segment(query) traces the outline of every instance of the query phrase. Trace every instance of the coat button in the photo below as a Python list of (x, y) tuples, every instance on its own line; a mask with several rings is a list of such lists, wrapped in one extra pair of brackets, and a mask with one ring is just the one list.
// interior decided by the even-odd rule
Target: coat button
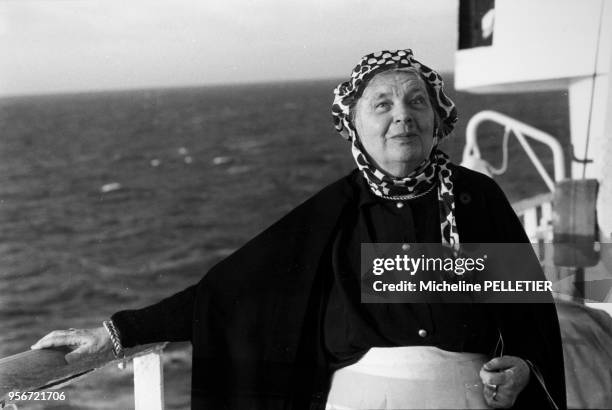
[(424, 329), (419, 329), (418, 331), (418, 335), (422, 338), (423, 338), (427, 337), (427, 333), (428, 334), (426, 330)]
[(459, 199), (461, 203), (466, 205), (470, 203), (471, 201), (471, 196), (470, 194), (466, 192), (462, 192), (459, 196)]
[(403, 202), (397, 202), (396, 205), (397, 208), (399, 209), (403, 208), (404, 204)]

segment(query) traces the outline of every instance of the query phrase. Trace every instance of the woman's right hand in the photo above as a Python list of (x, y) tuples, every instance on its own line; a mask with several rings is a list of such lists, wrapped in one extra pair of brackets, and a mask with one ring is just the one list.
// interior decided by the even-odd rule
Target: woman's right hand
[(71, 347), (73, 350), (64, 357), (68, 363), (76, 361), (87, 355), (96, 354), (100, 354), (112, 351), (112, 344), (110, 336), (105, 328), (101, 327), (89, 329), (79, 329), (55, 330), (46, 335), (31, 346), (31, 349), (41, 349), (53, 347), (66, 346)]

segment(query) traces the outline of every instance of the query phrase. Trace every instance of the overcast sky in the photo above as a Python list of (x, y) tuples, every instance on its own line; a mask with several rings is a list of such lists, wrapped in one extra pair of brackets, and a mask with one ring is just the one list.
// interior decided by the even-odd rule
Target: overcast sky
[(363, 54), (382, 49), (413, 48), (416, 58), (442, 71), (452, 70), (457, 34), (457, 0), (217, 0), (128, 0), (0, 0), (0, 95), (8, 95), (90, 90), (157, 87), (337, 77), (345, 77)]

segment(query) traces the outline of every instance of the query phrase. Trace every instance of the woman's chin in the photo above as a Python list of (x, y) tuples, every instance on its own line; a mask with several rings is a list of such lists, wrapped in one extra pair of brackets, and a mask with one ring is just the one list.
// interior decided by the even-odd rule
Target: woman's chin
[(407, 176), (415, 170), (422, 162), (423, 158), (418, 159), (414, 158), (407, 159), (403, 158), (399, 158), (398, 160), (385, 164), (383, 171), (389, 175), (398, 178), (403, 178)]

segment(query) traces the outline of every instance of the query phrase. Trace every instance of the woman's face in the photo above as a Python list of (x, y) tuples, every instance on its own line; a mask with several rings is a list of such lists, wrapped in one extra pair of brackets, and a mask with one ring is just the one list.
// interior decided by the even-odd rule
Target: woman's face
[(358, 137), (363, 147), (379, 169), (395, 177), (404, 177), (414, 170), (429, 154), (433, 146), (434, 112), (429, 99), (425, 83), (418, 74), (402, 71), (386, 71), (373, 77), (356, 103), (354, 121)]

